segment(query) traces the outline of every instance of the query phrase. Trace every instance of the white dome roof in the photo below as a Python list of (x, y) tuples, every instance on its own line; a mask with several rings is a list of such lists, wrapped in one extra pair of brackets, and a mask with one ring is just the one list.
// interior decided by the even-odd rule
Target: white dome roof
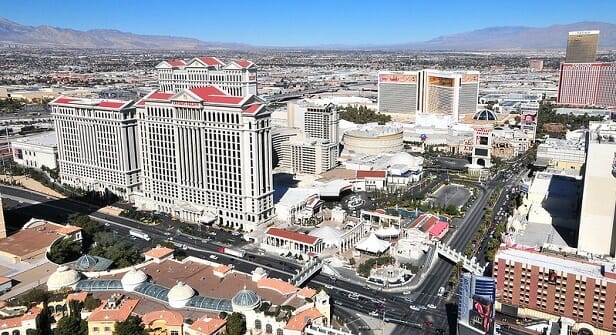
[(133, 266), (129, 271), (125, 273), (121, 280), (123, 287), (132, 286), (134, 286), (142, 283), (146, 281), (147, 279), (147, 275), (142, 271), (140, 270), (136, 270)]
[(49, 290), (56, 290), (61, 288), (70, 286), (78, 282), (81, 278), (80, 274), (76, 271), (65, 266), (59, 266), (54, 273), (50, 275), (49, 279), (47, 281), (47, 285)]
[(167, 297), (169, 302), (173, 307), (174, 303), (172, 302), (177, 302), (186, 301), (193, 297), (195, 293), (192, 287), (180, 281), (173, 287), (168, 291)]

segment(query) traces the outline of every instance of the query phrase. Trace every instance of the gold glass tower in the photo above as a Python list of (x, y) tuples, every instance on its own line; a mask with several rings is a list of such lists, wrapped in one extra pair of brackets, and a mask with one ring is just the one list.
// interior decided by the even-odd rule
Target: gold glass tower
[(581, 31), (569, 32), (566, 53), (566, 63), (591, 63), (596, 61), (596, 53), (598, 45), (599, 33), (598, 29), (593, 31)]

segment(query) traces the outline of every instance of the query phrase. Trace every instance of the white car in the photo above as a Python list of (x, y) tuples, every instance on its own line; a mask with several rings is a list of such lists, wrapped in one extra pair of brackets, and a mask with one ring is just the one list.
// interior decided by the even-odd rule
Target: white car
[(210, 255), (209, 258), (213, 260), (217, 260), (218, 258), (218, 256), (214, 255)]
[(414, 311), (420, 311), (420, 308), (414, 305), (410, 305), (409, 308)]
[(373, 317), (377, 317), (379, 316), (378, 312), (374, 311), (372, 311), (368, 314)]
[(427, 307), (431, 309), (435, 309), (438, 307), (436, 305), (432, 304), (428, 304)]
[(409, 295), (413, 292), (411, 291), (405, 291), (401, 293), (404, 295)]

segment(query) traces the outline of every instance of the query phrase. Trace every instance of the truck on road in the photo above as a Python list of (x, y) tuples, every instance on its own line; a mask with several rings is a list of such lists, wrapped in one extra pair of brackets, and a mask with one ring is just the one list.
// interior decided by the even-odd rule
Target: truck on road
[(239, 257), (244, 257), (245, 253), (245, 251), (227, 248), (225, 247), (219, 247), (218, 250), (218, 252), (234, 256)]
[(130, 230), (129, 233), (130, 236), (132, 236), (143, 239), (143, 240), (150, 241), (151, 239), (148, 234), (138, 230)]

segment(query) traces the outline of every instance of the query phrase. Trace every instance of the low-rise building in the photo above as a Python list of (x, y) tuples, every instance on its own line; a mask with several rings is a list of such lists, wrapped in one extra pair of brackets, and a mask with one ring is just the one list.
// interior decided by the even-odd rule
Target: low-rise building
[(42, 169), (44, 166), (50, 169), (57, 169), (58, 147), (56, 133), (53, 131), (37, 135), (16, 139), (11, 142), (11, 146), (13, 155), (13, 160), (18, 164), (26, 167), (33, 168)]
[(125, 322), (132, 313), (139, 301), (139, 300), (126, 297), (121, 294), (115, 294), (105, 301), (89, 315), (87, 319), (88, 325), (88, 334), (112, 335), (118, 322)]

